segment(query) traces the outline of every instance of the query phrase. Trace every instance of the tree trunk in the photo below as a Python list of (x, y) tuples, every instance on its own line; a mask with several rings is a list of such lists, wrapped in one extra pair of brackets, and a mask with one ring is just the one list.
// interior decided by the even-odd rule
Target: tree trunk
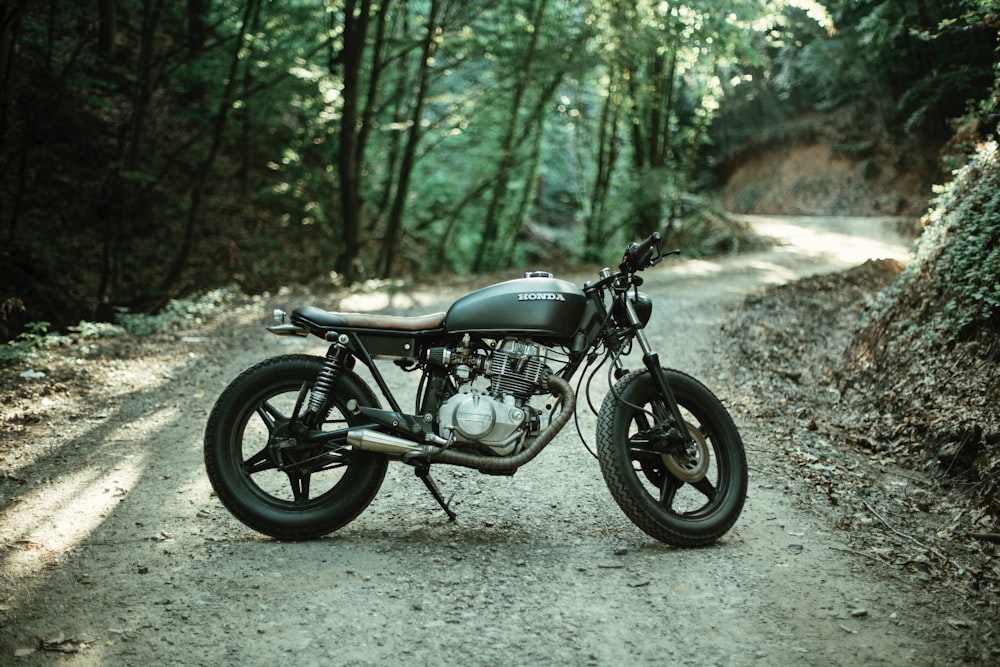
[[(237, 172), (237, 177), (245, 195), (247, 191), (251, 157), (251, 146), (253, 142), (253, 121), (250, 104), (246, 98), (245, 91), (252, 89), (254, 68), (248, 66), (244, 68), (241, 86), (241, 90), (244, 94), (242, 99), (243, 103), (237, 111), (237, 115), (240, 128), (239, 150), (240, 162)], [(261, 5), (258, 4), (247, 33), (254, 35), (258, 30), (260, 19)], [(255, 55), (255, 40), (251, 39), (244, 59), (248, 62), (253, 62)], [(189, 7), (193, 4), (203, 3), (207, 4), (207, 0), (190, 0)]]
[(613, 84), (609, 88), (608, 94), (602, 109), (599, 132), (596, 170), (589, 213), (585, 230), (584, 258), (589, 261), (600, 261), (605, 241), (605, 231), (604, 208), (610, 188), (613, 172), (617, 159), (617, 137), (621, 106)]
[(435, 271), (439, 272), (443, 271), (448, 261), (448, 251), (451, 247), (450, 243), (454, 229), (461, 217), (462, 213), (467, 206), (487, 192), (492, 184), (489, 180), (484, 180), (475, 187), (469, 189), (458, 204), (451, 211), (445, 228), (437, 245), (437, 251), (433, 265)]
[(407, 141), (402, 157), (392, 205), (379, 259), (380, 276), (385, 277), (390, 275), (400, 234), (407, 195), (418, 146), (423, 134), (421, 123), (437, 40), (439, 30), (440, 0), (432, 0), (427, 21), (427, 26), (422, 50), (420, 56), (417, 94), (407, 135)]
[(208, 153), (199, 167), (191, 194), (185, 229), (180, 248), (176, 254), (170, 270), (161, 283), (159, 293), (166, 293), (178, 283), (196, 242), (196, 232), (198, 213), (209, 175), (222, 144), (229, 110), (235, 97), (234, 93), (239, 79), (240, 54), (245, 45), (247, 32), (255, 20), (260, 7), (261, 0), (247, 0), (240, 26), (235, 40), (228, 74), (213, 126), (213, 133)]
[(379, 104), (379, 88), (381, 81), (381, 77), (385, 64), (383, 60), (386, 41), (386, 31), (389, 23), (392, 0), (382, 0), (377, 9), (375, 37), (371, 49), (371, 65), (367, 76), (368, 82), (365, 103), (358, 132), (358, 154), (362, 163), (366, 154), (368, 142), (374, 123), (372, 122)]
[(144, 146), (146, 119), (153, 90), (153, 68), (155, 44), (165, 0), (144, 0), (143, 7), (139, 51), (134, 78), (134, 93), (131, 98), (132, 113), (121, 129), (118, 150), (118, 167), (112, 170), (102, 188), (97, 206), (104, 227), (101, 277), (96, 296), (99, 304), (116, 302), (119, 288), (122, 261), (128, 253), (127, 240), (133, 230), (137, 216), (135, 209), (137, 198), (127, 188), (128, 183), (126, 175), (137, 171), (138, 163)]
[(187, 28), (189, 57), (195, 57), (204, 51), (208, 36), (208, 14), (211, 7), (211, 0), (188, 0), (187, 7), (188, 30)]
[(657, 168), (666, 167), (671, 156), (671, 141), (672, 137), (671, 126), (675, 100), (674, 94), (677, 60), (677, 49), (675, 44), (671, 51), (669, 64), (664, 72), (662, 65), (662, 56), (656, 56), (659, 62), (656, 86), (659, 92), (655, 101), (656, 107), (661, 110), (662, 116), (661, 123), (653, 125), (652, 131), (657, 137), (658, 150), (656, 160), (652, 161), (652, 165)]
[(648, 147), (649, 165), (654, 168), (662, 166), (666, 150), (666, 146), (660, 143), (663, 138), (661, 131), (663, 116), (667, 116), (665, 123), (669, 124), (669, 112), (661, 108), (662, 100), (664, 94), (663, 83), (664, 57), (658, 52), (652, 57), (652, 71), (651, 75), (652, 95), (648, 110), (649, 118), (647, 135), (648, 139)]
[[(663, 203), (660, 199), (660, 179), (664, 177), (671, 161), (672, 155), (670, 126), (674, 108), (677, 49), (675, 44), (670, 51), (669, 62), (659, 53), (655, 54), (648, 68), (632, 70), (628, 79), (633, 111), (632, 126), (633, 152), (633, 162), (636, 172), (638, 192), (638, 206), (632, 232), (637, 236), (645, 236), (657, 229), (663, 216)], [(649, 94), (644, 94), (642, 82), (637, 80), (644, 70), (650, 80), (648, 85)]]
[(344, 13), (343, 45), (336, 61), (343, 67), (342, 112), (337, 159), (340, 187), (343, 250), (337, 260), (337, 269), (349, 283), (363, 278), (363, 270), (360, 263), (362, 199), (361, 194), (361, 172), (363, 164), (363, 157), (360, 152), (361, 117), (358, 111), (361, 97), (361, 68), (371, 8), (371, 0), (361, 0), (359, 8), (355, 0), (345, 2)]
[(116, 22), (116, 11), (115, 0), (97, 0), (99, 15), (98, 46), (98, 54), (106, 61), (111, 61), (114, 55), (115, 42), (117, 29)]
[(522, 67), (522, 74), (515, 88), (511, 107), (510, 120), (501, 148), (497, 175), (484, 221), (484, 229), (473, 266), (473, 272), (480, 272), (493, 264), (492, 252), (499, 235), (499, 221), (505, 192), (509, 181), (515, 147), (515, 139), (518, 133), (518, 118), (528, 86), (531, 80), (533, 66), (548, 0), (538, 0), (532, 20), (532, 28), (529, 44)]
[[(7, 145), (8, 116), (12, 99), (10, 73), (16, 53), (15, 49), (17, 32), (20, 25), (21, 13), (26, 3), (22, 3), (16, 10), (6, 4), (0, 4), (0, 178), (4, 174), (12, 161), (12, 154)], [(0, 216), (3, 216), (3, 207), (0, 207)]]
[(525, 185), (513, 218), (514, 223), (506, 234), (505, 248), (502, 256), (505, 268), (510, 266), (517, 246), (517, 239), (521, 232), (532, 196), (536, 189), (533, 185), (538, 180), (536, 176), (541, 160), (541, 145), (544, 134), (542, 122), (533, 123), (534, 131), (534, 137), (531, 151), (529, 173), (525, 179)]

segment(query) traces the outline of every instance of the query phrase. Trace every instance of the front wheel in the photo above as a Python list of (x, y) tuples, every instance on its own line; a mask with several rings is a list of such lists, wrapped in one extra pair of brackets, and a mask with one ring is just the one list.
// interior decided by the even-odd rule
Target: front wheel
[(322, 536), (350, 522), (371, 502), (381, 485), (387, 466), (386, 456), (372, 452), (356, 451), (314, 438), (320, 433), (354, 426), (358, 419), (345, 407), (352, 398), (362, 405), (377, 406), (377, 401), (365, 384), (352, 372), (339, 373), (330, 390), (330, 409), (319, 424), (303, 427), (306, 401), (324, 364), (323, 358), (304, 355), (289, 355), (266, 360), (246, 370), (226, 388), (212, 409), (205, 432), (204, 453), (208, 477), (220, 500), (235, 517), (258, 532), (280, 539), (304, 539)]
[(648, 371), (631, 372), (614, 386), (603, 402), (597, 423), (597, 451), (602, 472), (612, 495), (625, 514), (643, 531), (658, 540), (678, 547), (693, 547), (714, 543), (734, 525), (743, 507), (747, 490), (747, 466), (743, 444), (732, 418), (715, 395), (697, 380), (679, 371), (664, 369), (667, 380), (680, 408), (691, 441), (684, 452), (676, 452), (664, 436), (666, 429), (657, 427), (654, 415), (667, 413), (665, 403)]

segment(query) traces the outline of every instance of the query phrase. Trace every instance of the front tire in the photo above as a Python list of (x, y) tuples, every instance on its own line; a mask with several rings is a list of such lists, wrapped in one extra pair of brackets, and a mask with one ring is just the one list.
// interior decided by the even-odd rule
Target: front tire
[[(303, 405), (326, 360), (309, 355), (288, 355), (262, 361), (243, 372), (223, 391), (210, 414), (204, 438), (204, 455), (208, 477), (221, 502), (237, 519), (256, 531), (278, 539), (311, 539), (330, 533), (356, 518), (373, 500), (384, 478), (388, 461), (382, 454), (318, 445), (305, 450), (282, 448), (294, 436), (295, 419), (306, 409)], [(377, 401), (365, 384), (352, 372), (341, 372), (330, 390), (330, 413), (316, 428), (326, 431), (355, 425), (357, 418), (345, 408), (348, 401), (355, 398), (360, 405), (377, 406)]]
[(604, 478), (617, 504), (636, 526), (657, 540), (679, 547), (703, 546), (715, 542), (735, 524), (744, 504), (748, 482), (744, 447), (732, 418), (715, 395), (697, 380), (679, 371), (664, 369), (669, 386), (674, 394), (692, 440), (690, 450), (682, 457), (653, 452), (657, 444), (649, 439), (656, 404), (665, 404), (648, 371), (631, 372), (615, 385), (602, 404), (597, 424), (597, 453)]

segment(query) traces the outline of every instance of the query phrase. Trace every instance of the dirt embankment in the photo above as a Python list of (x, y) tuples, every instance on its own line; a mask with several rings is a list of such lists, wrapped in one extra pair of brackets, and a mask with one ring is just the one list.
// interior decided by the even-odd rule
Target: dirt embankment
[(746, 159), (732, 174), (723, 191), (725, 209), (743, 213), (801, 215), (918, 215), (926, 208), (931, 192), (931, 183), (926, 176), (908, 171), (901, 171), (893, 164), (880, 163), (875, 157), (860, 161), (837, 151), (824, 142), (812, 142), (788, 147), (762, 149)]
[(784, 136), (772, 137), (764, 133), (758, 141), (748, 143), (732, 153), (717, 170), (722, 186), (720, 193), (726, 210), (739, 213), (773, 215), (906, 216), (917, 218), (924, 213), (932, 194), (932, 186), (948, 176), (940, 165), (941, 157), (928, 141), (903, 143), (886, 130), (875, 117), (845, 109), (804, 118), (783, 126)]

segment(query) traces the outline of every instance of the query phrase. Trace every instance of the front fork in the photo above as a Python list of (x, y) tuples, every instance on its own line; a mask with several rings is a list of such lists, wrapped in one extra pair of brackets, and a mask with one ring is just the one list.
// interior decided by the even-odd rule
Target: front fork
[[(653, 407), (657, 423), (669, 423), (673, 425), (668, 431), (667, 438), (669, 442), (682, 442), (685, 446), (690, 445), (692, 440), (673, 392), (669, 385), (657, 354), (652, 348), (644, 331), (640, 320), (631, 301), (627, 299), (623, 299), (628, 320), (636, 330), (635, 336), (643, 353), (643, 362), (666, 405), (654, 404)], [(624, 366), (619, 358), (615, 362), (618, 373), (624, 373)]]

